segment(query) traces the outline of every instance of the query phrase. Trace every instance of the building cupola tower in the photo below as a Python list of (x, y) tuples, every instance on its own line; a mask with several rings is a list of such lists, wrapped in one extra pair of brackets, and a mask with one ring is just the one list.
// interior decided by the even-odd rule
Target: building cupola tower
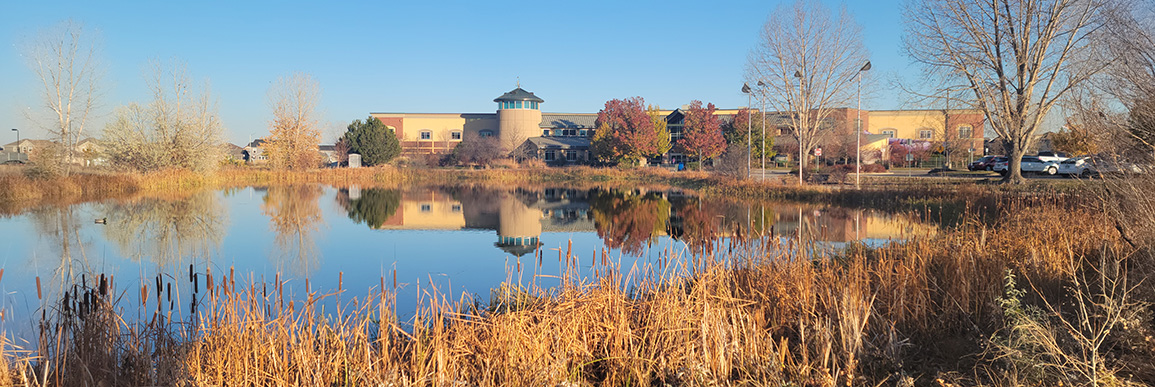
[(532, 93), (522, 89), (519, 84), (515, 89), (502, 95), (494, 100), (498, 105), (497, 113), (499, 137), (503, 151), (508, 152), (519, 146), (528, 138), (541, 136), (542, 132), (540, 126), (542, 117), (539, 105), (543, 100)]

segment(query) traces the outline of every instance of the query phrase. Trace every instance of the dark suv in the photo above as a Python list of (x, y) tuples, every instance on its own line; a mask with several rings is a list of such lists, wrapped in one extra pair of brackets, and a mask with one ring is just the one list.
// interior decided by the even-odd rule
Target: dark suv
[(999, 156), (990, 155), (986, 155), (979, 159), (972, 162), (968, 165), (968, 170), (975, 171), (984, 170), (989, 171), (993, 170), (993, 166), (995, 159)]

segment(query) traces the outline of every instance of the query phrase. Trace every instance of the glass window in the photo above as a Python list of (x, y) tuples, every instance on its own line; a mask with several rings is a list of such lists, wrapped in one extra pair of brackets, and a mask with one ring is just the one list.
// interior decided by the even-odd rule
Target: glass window
[(430, 212), (431, 210), (431, 205), (429, 204), (421, 204), (421, 212)]
[(566, 160), (569, 161), (576, 161), (577, 157), (576, 151), (568, 150), (566, 152)]
[(966, 125), (958, 127), (959, 138), (971, 138), (973, 134), (973, 128), (970, 126)]
[(420, 132), (420, 139), (423, 140), (430, 140), (432, 132), (428, 130), (424, 130)]
[(519, 108), (518, 109), (522, 108), (522, 101), (516, 101), (515, 104), (515, 108)]
[(583, 137), (585, 137), (588, 135), (588, 131), (586, 129), (582, 129), (579, 131), (579, 135)]
[(462, 211), (462, 205), (460, 204), (453, 204), (451, 207), (451, 211), (456, 213)]
[(493, 131), (489, 130), (483, 130), (479, 132), (479, 137), (489, 137), (493, 136)]
[(895, 130), (883, 130), (882, 129), (881, 134), (889, 136), (891, 138), (895, 138), (896, 133)]
[(930, 130), (920, 130), (919, 133), (919, 138), (922, 139), (928, 139), (932, 138), (932, 131)]
[(462, 138), (462, 132), (460, 131), (452, 131), (451, 134), (451, 139), (454, 140), (461, 140)]
[(555, 152), (552, 150), (546, 150), (543, 157), (545, 161), (551, 161), (555, 160)]
[(550, 130), (548, 129), (544, 129), (543, 132), (543, 136), (550, 136)]

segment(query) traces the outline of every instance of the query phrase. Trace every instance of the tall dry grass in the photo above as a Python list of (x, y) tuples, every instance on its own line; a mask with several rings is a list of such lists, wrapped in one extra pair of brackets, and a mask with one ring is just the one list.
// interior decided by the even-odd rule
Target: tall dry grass
[[(971, 216), (958, 229), (929, 238), (871, 248), (859, 244), (840, 254), (825, 254), (807, 244), (755, 238), (718, 256), (689, 256), (666, 250), (649, 266), (622, 267), (613, 255), (580, 256), (568, 251), (538, 251), (534, 265), (510, 267), (510, 279), (486, 301), (424, 287), (414, 317), (402, 321), (396, 309), (396, 279), (383, 276), (376, 290), (311, 292), (301, 299), (285, 295), (284, 282), (238, 281), (233, 274), (189, 273), (199, 289), (191, 319), (179, 317), (188, 299), (170, 300), (164, 278), (118, 296), (73, 296), (46, 310), (38, 355), (23, 354), (9, 341), (2, 343), (7, 381), (29, 385), (463, 385), (883, 385), (904, 383), (953, 385), (1078, 384), (1124, 379), (1139, 360), (1104, 355), (1101, 373), (1079, 373), (1069, 364), (1048, 373), (1018, 372), (1008, 355), (1050, 348), (1037, 358), (1048, 359), (1078, 353), (1062, 329), (1051, 330), (1057, 344), (1048, 348), (1015, 333), (1022, 320), (1002, 300), (1011, 299), (1038, 308), (1028, 316), (1042, 327), (1059, 327), (1081, 315), (1042, 307), (1079, 301), (1069, 291), (1086, 266), (1122, 243), (1094, 206), (1070, 206), (1059, 200), (1019, 200), (1000, 204), (1004, 216), (995, 226)], [(543, 264), (563, 267), (562, 276), (518, 283), (524, 270), (538, 275)], [(117, 316), (124, 303), (139, 302), (148, 313), (139, 320)], [(1152, 325), (1141, 321), (1134, 327), (1115, 327), (1114, 340)], [(1018, 285), (1007, 288), (1007, 272), (1018, 273)], [(105, 294), (81, 285), (73, 294)], [(538, 280), (560, 280), (560, 286), (541, 287)], [(82, 299), (85, 306), (63, 307)], [(1121, 350), (1103, 347), (1107, 355)]]

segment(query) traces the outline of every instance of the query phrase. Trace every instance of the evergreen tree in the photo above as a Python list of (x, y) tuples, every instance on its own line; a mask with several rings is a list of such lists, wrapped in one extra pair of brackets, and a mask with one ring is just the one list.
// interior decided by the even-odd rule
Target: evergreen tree
[(370, 116), (364, 121), (355, 119), (348, 127), (344, 139), (348, 143), (349, 153), (356, 153), (361, 155), (363, 164), (367, 166), (381, 165), (389, 162), (401, 153), (401, 148), (394, 131), (386, 126), (377, 118)]

